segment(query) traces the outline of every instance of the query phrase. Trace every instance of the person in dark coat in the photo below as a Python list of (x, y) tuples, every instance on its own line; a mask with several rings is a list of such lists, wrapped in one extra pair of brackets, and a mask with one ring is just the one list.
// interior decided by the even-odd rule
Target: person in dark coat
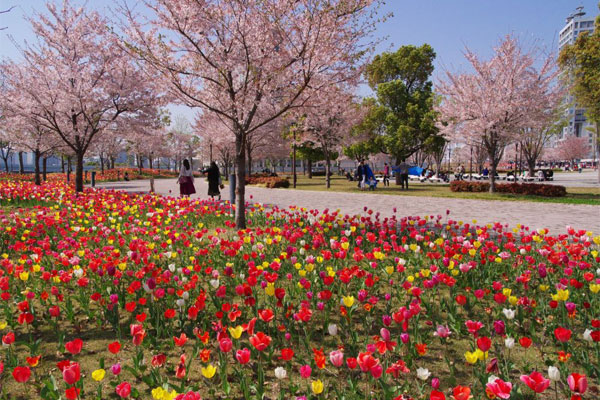
[(211, 198), (218, 197), (218, 200), (221, 200), (220, 185), (221, 187), (221, 178), (219, 169), (216, 162), (212, 161), (208, 169), (204, 171), (207, 175), (208, 181), (208, 194)]

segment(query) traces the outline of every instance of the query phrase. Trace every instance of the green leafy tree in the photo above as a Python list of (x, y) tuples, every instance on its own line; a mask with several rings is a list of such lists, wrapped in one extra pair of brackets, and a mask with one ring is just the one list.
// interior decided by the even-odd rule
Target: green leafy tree
[[(306, 161), (307, 163), (308, 178), (312, 180), (312, 165), (317, 162), (325, 160), (326, 158), (325, 152), (312, 141), (305, 141), (297, 146), (296, 150), (298, 159)], [(333, 152), (331, 155), (331, 160), (335, 160), (339, 157), (337, 152)]]
[(437, 114), (434, 108), (435, 99), (430, 78), (434, 68), (433, 63), (436, 55), (431, 45), (425, 44), (419, 47), (411, 45), (403, 46), (394, 53), (385, 52), (375, 57), (371, 64), (367, 65), (366, 74), (369, 85), (376, 93), (376, 100), (371, 106), (368, 116), (365, 120), (364, 128), (370, 128), (373, 134), (371, 139), (373, 146), (379, 146), (381, 151), (388, 154), (398, 162), (427, 147), (433, 145), (438, 132), (436, 125)]
[[(561, 67), (568, 71), (567, 77), (571, 82), (571, 92), (574, 96), (578, 105), (585, 108), (587, 118), (595, 124), (595, 136), (596, 150), (600, 157), (600, 39), (600, 14), (596, 19), (594, 33), (582, 32), (578, 37), (574, 44), (565, 46), (562, 50), (559, 57), (559, 63)], [(600, 183), (600, 167), (598, 170), (598, 180)], [(600, 10), (600, 1), (598, 6)]]

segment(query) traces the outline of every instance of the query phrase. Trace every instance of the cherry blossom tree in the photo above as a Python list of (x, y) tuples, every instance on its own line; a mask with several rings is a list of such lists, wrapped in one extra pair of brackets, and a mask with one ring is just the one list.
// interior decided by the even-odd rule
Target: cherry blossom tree
[(245, 182), (246, 148), (249, 135), (278, 118), (291, 109), (303, 106), (317, 90), (334, 82), (342, 82), (359, 75), (366, 55), (372, 44), (370, 37), (377, 19), (376, 13), (381, 0), (151, 0), (145, 0), (144, 4), (155, 14), (148, 27), (128, 6), (123, 10), (129, 21), (130, 47), (145, 62), (149, 69), (160, 72), (173, 97), (181, 103), (217, 114), (230, 128), (231, 135), (235, 140), (236, 171), (238, 184), (236, 190), (236, 227), (245, 228)]
[(439, 82), (437, 92), (444, 97), (439, 108), (443, 122), (456, 125), (457, 139), (471, 145), (481, 146), (487, 151), (491, 168), (490, 175), (490, 192), (495, 192), (495, 175), (505, 147), (509, 144), (519, 139), (523, 129), (528, 127), (532, 115), (537, 115), (541, 109), (546, 110), (549, 104), (548, 97), (554, 96), (557, 72), (552, 54), (540, 60), (542, 65), (536, 69), (539, 53), (533, 50), (527, 51), (513, 36), (507, 36), (495, 50), (494, 56), (489, 60), (482, 60), (478, 55), (467, 49), (465, 56), (473, 69), (474, 73), (456, 73), (446, 72), (446, 79)]
[(330, 182), (331, 162), (334, 152), (339, 152), (350, 137), (352, 128), (360, 122), (362, 118), (361, 109), (348, 88), (337, 86), (331, 86), (321, 91), (310, 104), (301, 109), (304, 113), (303, 117), (304, 130), (307, 134), (302, 138), (316, 143), (325, 156), (326, 188), (330, 188)]
[[(155, 117), (161, 98), (154, 79), (140, 69), (132, 58), (118, 46), (117, 38), (109, 32), (109, 22), (98, 13), (71, 6), (69, 0), (64, 0), (61, 7), (51, 3), (47, 4), (47, 14), (36, 13), (27, 18), (38, 40), (35, 45), (26, 44), (21, 50), (25, 61), (25, 68), (17, 68), (14, 62), (6, 62), (3, 67), (9, 86), (23, 93), (24, 107), (34, 109), (42, 128), (58, 136), (75, 155), (77, 164), (75, 182), (77, 191), (83, 191), (83, 169), (84, 157), (93, 142), (101, 135), (112, 133), (108, 128), (119, 119), (138, 120), (142, 119), (151, 120)], [(22, 75), (14, 73), (19, 70), (23, 71)]]
[(576, 160), (584, 158), (590, 151), (590, 147), (587, 139), (582, 137), (569, 136), (560, 143), (556, 149), (556, 154), (560, 160), (567, 160), (574, 164)]

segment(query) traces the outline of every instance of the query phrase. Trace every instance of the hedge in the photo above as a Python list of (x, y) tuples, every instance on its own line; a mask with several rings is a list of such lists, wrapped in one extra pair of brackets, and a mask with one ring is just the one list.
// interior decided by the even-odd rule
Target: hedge
[(289, 188), (290, 184), (288, 179), (278, 177), (262, 176), (252, 176), (250, 177), (246, 177), (246, 184), (251, 185), (263, 185), (269, 188)]
[[(496, 192), (501, 193), (505, 193), (527, 195), (533, 195), (547, 197), (562, 197), (566, 195), (566, 190), (565, 186), (533, 183), (496, 183)], [(456, 180), (451, 182), (450, 186), (450, 190), (454, 192), (488, 192), (490, 187), (490, 182), (460, 181)]]

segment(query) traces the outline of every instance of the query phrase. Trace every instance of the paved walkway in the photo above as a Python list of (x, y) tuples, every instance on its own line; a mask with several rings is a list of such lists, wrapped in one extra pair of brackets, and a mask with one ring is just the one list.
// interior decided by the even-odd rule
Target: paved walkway
[[(474, 219), (480, 224), (499, 222), (514, 227), (518, 223), (528, 226), (533, 229), (548, 228), (554, 233), (563, 233), (567, 225), (580, 229), (587, 229), (600, 234), (600, 206), (529, 202), (476, 200), (375, 194), (371, 192), (359, 193), (329, 192), (282, 189), (271, 189), (246, 186), (246, 201), (276, 204), (281, 207), (287, 207), (292, 205), (321, 210), (327, 209), (334, 210), (339, 208), (342, 212), (350, 214), (363, 214), (365, 206), (384, 216), (391, 216), (395, 207), (399, 216), (445, 215), (449, 209), (451, 219), (469, 222)], [(149, 180), (106, 183), (97, 185), (99, 187), (134, 192), (149, 191)], [(154, 181), (156, 192), (165, 195), (178, 195), (179, 189), (175, 179), (163, 179)], [(207, 198), (207, 182), (203, 179), (196, 179), (197, 194), (193, 197)], [(223, 198), (228, 198), (229, 190), (227, 186), (223, 191)]]

